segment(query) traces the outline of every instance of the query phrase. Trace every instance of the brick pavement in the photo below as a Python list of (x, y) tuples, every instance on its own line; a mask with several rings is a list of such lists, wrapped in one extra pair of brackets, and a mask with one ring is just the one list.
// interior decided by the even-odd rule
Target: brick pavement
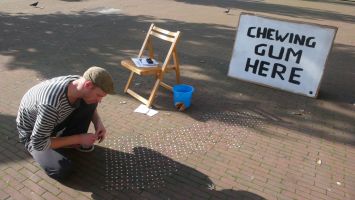
[[(354, 78), (355, 44), (353, 36), (355, 28), (354, 3), (350, 1), (298, 1), (280, 2), (275, 0), (263, 1), (163, 1), (159, 0), (145, 1), (54, 1), (40, 2), (42, 8), (32, 8), (20, 1), (0, 3), (0, 110), (0, 199), (176, 199), (340, 199), (355, 199), (355, 175), (355, 136)], [(82, 73), (86, 67), (94, 64), (105, 67), (113, 74), (119, 94), (105, 98), (100, 106), (99, 111), (110, 134), (105, 142), (97, 146), (93, 153), (84, 153), (68, 150), (75, 164), (75, 173), (67, 180), (61, 183), (48, 178), (17, 141), (15, 119), (19, 102), (25, 91), (38, 82), (58, 75)], [(319, 99), (312, 99), (247, 83), (226, 77), (237, 17), (241, 11), (255, 12), (282, 18), (301, 20), (338, 26), (339, 30), (328, 63), (321, 86)], [(161, 89), (155, 107), (160, 112), (152, 118), (132, 112), (140, 103), (121, 92), (129, 72), (117, 67), (118, 60), (136, 54), (147, 27), (151, 21), (156, 21), (164, 27), (182, 30), (183, 35), (179, 45), (183, 81), (196, 87), (192, 107), (184, 113), (178, 112), (172, 107), (171, 95)], [(100, 15), (95, 12), (104, 6), (121, 9), (119, 15)], [(151, 82), (138, 79), (140, 89)], [(233, 8), (228, 16), (223, 12), (225, 7)]]

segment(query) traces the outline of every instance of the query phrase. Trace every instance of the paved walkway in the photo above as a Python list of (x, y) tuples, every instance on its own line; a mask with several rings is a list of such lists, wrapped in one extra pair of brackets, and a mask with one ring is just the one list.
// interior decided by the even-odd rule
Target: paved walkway
[[(355, 91), (354, 87), (355, 39), (355, 2), (331, 0), (321, 1), (285, 1), (269, 0), (263, 1), (133, 0), (94, 0), (80, 1), (52, 0), (40, 1), (36, 9), (28, 5), (33, 1), (5, 0), (0, 5), (0, 199), (185, 199), (298, 199), (302, 200), (355, 199), (355, 122)], [(76, 166), (74, 175), (68, 181), (58, 182), (48, 178), (17, 141), (15, 121), (19, 101), (28, 88), (39, 82), (55, 76), (70, 74), (81, 74), (91, 65), (103, 66), (112, 73), (118, 91), (117, 95), (107, 97), (99, 107), (99, 111), (110, 135), (103, 143), (97, 145), (93, 153), (83, 153), (69, 150)], [(239, 14), (244, 11), (286, 19), (311, 22), (339, 27), (323, 78), (318, 99), (309, 98), (240, 81), (226, 76)], [(135, 55), (151, 21), (168, 29), (181, 30), (183, 34), (178, 47), (181, 63), (183, 82), (195, 86), (196, 90), (191, 108), (185, 112), (177, 112), (172, 105), (172, 95), (161, 89), (154, 108), (160, 112), (152, 117), (132, 112), (140, 103), (122, 92), (128, 73), (117, 64), (121, 59)], [(149, 80), (138, 79), (135, 86), (143, 91)], [(109, 14), (101, 11), (113, 8)], [(227, 8), (231, 9), (228, 15), (224, 12)]]

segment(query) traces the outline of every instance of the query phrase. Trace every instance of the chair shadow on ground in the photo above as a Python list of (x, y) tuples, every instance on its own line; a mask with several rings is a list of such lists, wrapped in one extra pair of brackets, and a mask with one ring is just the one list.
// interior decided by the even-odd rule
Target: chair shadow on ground
[(212, 181), (204, 174), (188, 166), (182, 164), (152, 149), (144, 147), (134, 147), (131, 153), (124, 152), (101, 146), (96, 146), (95, 151), (88, 153), (83, 153), (72, 150), (68, 150), (68, 154), (74, 164), (74, 173), (66, 180), (60, 183), (76, 190), (92, 193), (91, 199), (127, 199), (131, 198), (136, 199), (236, 199), (244, 199), (261, 200), (265, 198), (251, 192), (240, 190), (225, 190), (217, 191)]

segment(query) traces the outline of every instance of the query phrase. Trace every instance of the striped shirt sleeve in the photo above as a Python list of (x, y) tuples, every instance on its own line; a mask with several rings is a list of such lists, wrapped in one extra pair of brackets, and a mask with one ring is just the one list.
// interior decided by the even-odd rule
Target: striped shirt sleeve
[(31, 136), (31, 140), (33, 148), (38, 151), (41, 151), (49, 149), (51, 145), (51, 142), (50, 137), (54, 129), (56, 123), (58, 119), (58, 115), (57, 111), (53, 106), (47, 105), (39, 105), (38, 109), (37, 116)]

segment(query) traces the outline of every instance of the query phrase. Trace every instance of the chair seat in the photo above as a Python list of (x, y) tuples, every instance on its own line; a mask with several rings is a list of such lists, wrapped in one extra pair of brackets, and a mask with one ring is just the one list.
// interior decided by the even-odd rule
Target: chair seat
[(126, 68), (136, 73), (136, 74), (143, 75), (156, 74), (160, 72), (161, 72), (161, 67), (159, 65), (155, 67), (137, 67), (131, 59), (126, 59), (121, 61), (121, 65)]

